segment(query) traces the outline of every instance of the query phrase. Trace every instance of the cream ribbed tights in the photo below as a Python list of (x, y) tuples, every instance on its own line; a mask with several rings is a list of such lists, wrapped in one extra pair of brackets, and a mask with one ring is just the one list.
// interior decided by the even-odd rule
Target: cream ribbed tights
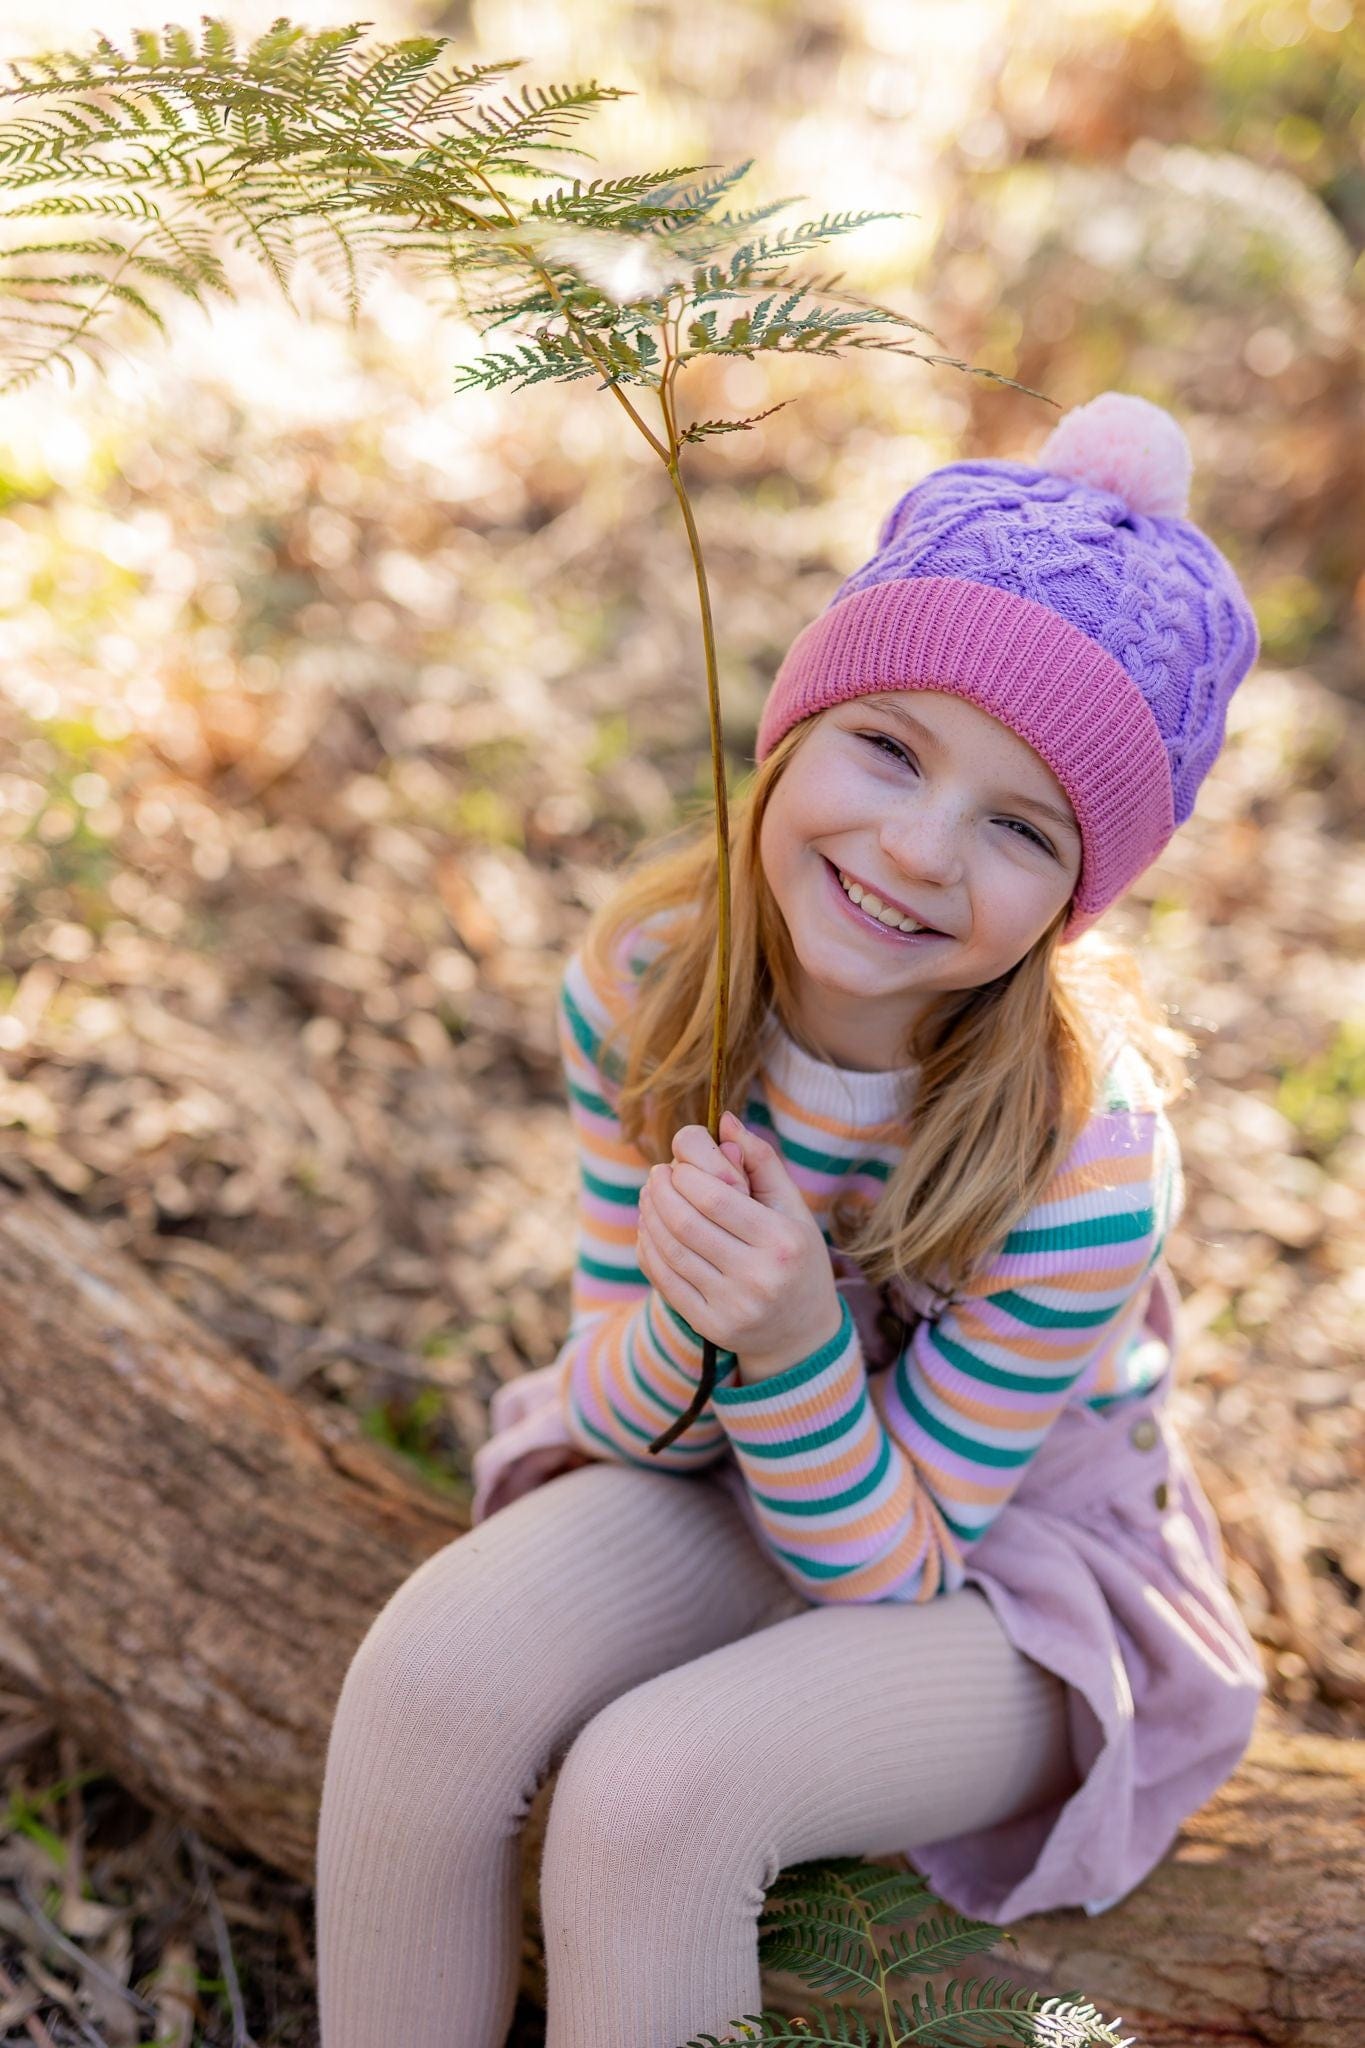
[(566, 1471), (512, 1502), (423, 1562), (378, 1613), (347, 1671), (330, 1735), (319, 1829), (316, 1906), (322, 2048), (503, 2048), (515, 2005), (521, 1945), (518, 1832), (547, 1769), (563, 1759), (548, 1817), (540, 1882), (548, 1981), (547, 2048), (673, 2048), (761, 2006), (756, 1920), (779, 1869), (818, 1856), (875, 1854), (988, 1825), (1057, 1798), (1073, 1784), (1062, 1683), (1010, 1646), (983, 1597), (969, 1588), (922, 1605), (811, 1605), (792, 1589), (715, 1480), (602, 1463)]

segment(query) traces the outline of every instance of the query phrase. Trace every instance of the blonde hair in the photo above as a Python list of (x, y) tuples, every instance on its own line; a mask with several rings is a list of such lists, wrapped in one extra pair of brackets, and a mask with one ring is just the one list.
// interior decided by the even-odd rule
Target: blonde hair
[[(902, 1063), (918, 1065), (900, 1156), (876, 1202), (845, 1194), (831, 1208), (831, 1234), (876, 1287), (896, 1276), (917, 1278), (949, 1298), (968, 1292), (983, 1260), (1042, 1194), (1092, 1113), (1100, 1083), (1103, 1045), (1116, 1022), (1148, 1063), (1163, 1105), (1184, 1093), (1191, 1045), (1148, 992), (1131, 949), (1093, 930), (1066, 946), (1058, 944), (1069, 904), (1017, 965), (991, 983), (939, 997), (908, 1034)], [(685, 1123), (707, 1124), (716, 990), (717, 866), (714, 818), (709, 808), (638, 851), (609, 899), (593, 913), (580, 944), (585, 964), (600, 988), (620, 976), (618, 944), (631, 928), (659, 915), (668, 940), (640, 975), (632, 1002), (606, 1033), (604, 1047), (625, 1038), (624, 1060), (608, 1053), (621, 1077), (616, 1107), (624, 1135), (651, 1163), (671, 1158), (671, 1137)], [(764, 876), (759, 850), (762, 819), (773, 789), (815, 721), (809, 717), (787, 733), (730, 800), (731, 944), (725, 1107), (742, 1117), (770, 1007), (787, 1024), (798, 1011), (792, 942)]]

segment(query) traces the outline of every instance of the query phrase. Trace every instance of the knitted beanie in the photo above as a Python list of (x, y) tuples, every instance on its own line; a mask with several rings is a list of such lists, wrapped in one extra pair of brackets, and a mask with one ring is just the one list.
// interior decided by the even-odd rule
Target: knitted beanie
[(931, 689), (969, 699), (1021, 736), (1050, 767), (1072, 803), (1083, 843), (1080, 874), (1063, 940), (1076, 939), (1144, 871), (1192, 811), (1197, 790), (1223, 743), (1227, 703), (1260, 651), (1254, 613), (1227, 559), (1186, 517), (1193, 456), (1183, 431), (1169, 412), (1141, 397), (1110, 391), (1065, 414), (1031, 461), (979, 460), (946, 464), (903, 493), (883, 523), (873, 557), (843, 582), (828, 607), (796, 635), (768, 692), (755, 743), (760, 763), (790, 728), (825, 707), (885, 689)]

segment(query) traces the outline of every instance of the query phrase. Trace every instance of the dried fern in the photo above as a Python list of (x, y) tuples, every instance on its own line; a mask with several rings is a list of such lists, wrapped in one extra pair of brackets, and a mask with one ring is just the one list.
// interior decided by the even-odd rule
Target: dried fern
[[(909, 2009), (890, 1996), (888, 1985), (895, 1976), (936, 1974), (969, 1954), (988, 1951), (1000, 1937), (1000, 1928), (962, 1916), (935, 1897), (922, 1877), (850, 1858), (805, 1862), (783, 1870), (768, 1892), (758, 1938), (761, 1966), (791, 1974), (820, 1992), (873, 1994), (880, 1999), (885, 2031), (874, 2030), (861, 2009), (832, 2003), (811, 2017), (791, 2018), (768, 2009), (731, 2021), (723, 2040), (838, 2048), (1007, 2048), (1132, 2048), (1132, 2042), (1076, 1993), (1061, 1997), (1017, 1989), (1000, 1977), (950, 1981), (940, 1994), (931, 1985), (909, 1996)], [(879, 1947), (873, 1930), (909, 1918), (915, 1925)], [(682, 2048), (720, 2048), (718, 2037), (704, 2032)]]

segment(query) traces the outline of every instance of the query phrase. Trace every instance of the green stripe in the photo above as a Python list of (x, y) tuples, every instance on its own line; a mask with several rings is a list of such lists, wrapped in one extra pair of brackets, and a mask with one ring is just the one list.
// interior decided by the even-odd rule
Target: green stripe
[(624, 1077), (624, 1065), (619, 1054), (613, 1053), (604, 1058), (600, 1050), (602, 1042), (574, 998), (565, 982), (561, 987), (561, 1000), (575, 1040), (591, 1062), (616, 1081)]
[(762, 1494), (751, 1486), (753, 1497), (760, 1505), (775, 1513), (789, 1516), (824, 1517), (856, 1506), (880, 1485), (890, 1467), (891, 1457), (891, 1439), (883, 1430), (881, 1450), (873, 1469), (867, 1477), (842, 1493), (813, 1501), (777, 1500)]
[[(657, 1471), (664, 1469), (657, 1456), (634, 1459), (614, 1441), (590, 1423), (575, 1403), (575, 1414), (579, 1427), (590, 1437), (605, 1447), (615, 1460)], [(680, 1450), (684, 1455), (715, 1456), (714, 1448), (704, 1445), (700, 1446), (678, 1439), (668, 1447), (670, 1454)], [(645, 1442), (653, 1441), (648, 1432), (631, 1430)], [(631, 1429), (631, 1425), (622, 1423), (624, 1428)]]
[(973, 1462), (990, 1466), (1011, 1469), (1022, 1468), (1035, 1454), (1036, 1446), (1023, 1450), (1009, 1450), (970, 1439), (940, 1423), (914, 1393), (902, 1359), (897, 1366), (897, 1390), (907, 1410), (929, 1435), (959, 1456)]
[(765, 1129), (774, 1145), (788, 1162), (799, 1164), (823, 1175), (841, 1180), (854, 1173), (861, 1173), (884, 1182), (889, 1180), (890, 1170), (884, 1161), (836, 1155), (800, 1144), (779, 1131), (767, 1106), (756, 1098), (746, 1105), (743, 1121)]
[(619, 1266), (607, 1264), (593, 1259), (585, 1254), (580, 1254), (577, 1264), (584, 1275), (609, 1282), (648, 1288), (651, 1284), (647, 1276), (634, 1265)]
[(1092, 1328), (1111, 1320), (1117, 1312), (1117, 1307), (1108, 1307), (1095, 1311), (1062, 1311), (1045, 1306), (1011, 1290), (989, 1296), (991, 1303), (1006, 1309), (1020, 1322), (1039, 1328)]
[(566, 1076), (567, 1087), (570, 1100), (577, 1103), (588, 1112), (612, 1117), (615, 1113), (610, 1104), (601, 1096), (584, 1088)]
[(1109, 1216), (1081, 1219), (1074, 1223), (1048, 1228), (1012, 1231), (1005, 1240), (1001, 1250), (1006, 1254), (1061, 1251), (1101, 1245), (1134, 1241), (1150, 1233), (1154, 1222), (1153, 1210), (1146, 1209)]
[[(948, 1514), (941, 1501), (935, 1496), (934, 1505), (940, 1517), (954, 1536), (960, 1541), (969, 1545), (979, 1540), (989, 1525), (989, 1520), (984, 1524), (970, 1526), (960, 1522)], [(994, 1515), (998, 1510), (992, 1509), (990, 1519), (994, 1519)]]
[(583, 1187), (601, 1200), (625, 1206), (639, 1206), (640, 1184), (627, 1186), (605, 1181), (591, 1171), (584, 1163), (580, 1162), (580, 1174)]
[(783, 1395), (804, 1386), (841, 1355), (853, 1334), (852, 1316), (846, 1298), (839, 1296), (840, 1320), (836, 1333), (820, 1347), (770, 1378), (729, 1390), (726, 1401), (735, 1405), (760, 1403), (776, 1395)]
[(810, 1560), (798, 1554), (789, 1552), (774, 1545), (777, 1556), (784, 1559), (806, 1577), (828, 1581), (845, 1576), (849, 1573), (864, 1568), (862, 1562), (840, 1565)]
[[(729, 1432), (732, 1443), (747, 1459), (772, 1460), (796, 1457), (825, 1448), (854, 1432), (862, 1424), (868, 1404), (865, 1393), (843, 1418), (797, 1437), (784, 1439), (779, 1443), (753, 1444), (731, 1427)], [(719, 1408), (733, 1405), (731, 1389), (717, 1389), (716, 1397)]]
[(983, 1384), (1003, 1391), (1033, 1394), (1062, 1393), (1072, 1386), (1079, 1373), (1073, 1372), (1057, 1378), (1011, 1372), (988, 1363), (973, 1352), (948, 1337), (940, 1325), (930, 1324), (928, 1328), (929, 1341), (942, 1357), (966, 1376)]

